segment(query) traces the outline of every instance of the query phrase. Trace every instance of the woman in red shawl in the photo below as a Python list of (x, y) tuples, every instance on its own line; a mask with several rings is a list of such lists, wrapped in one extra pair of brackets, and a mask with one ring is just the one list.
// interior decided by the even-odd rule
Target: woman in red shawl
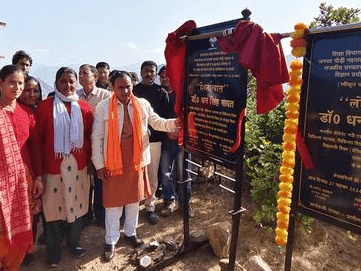
[(0, 72), (0, 86), (1, 90), (0, 105), (0, 269), (5, 270), (17, 270), (23, 259), (27, 251), (32, 244), (32, 230), (31, 226), (32, 218), (29, 203), (28, 189), (30, 189), (30, 194), (35, 198), (39, 198), (42, 192), (43, 187), (41, 175), (40, 158), (37, 151), (40, 149), (36, 134), (35, 120), (33, 111), (25, 106), (18, 104), (16, 100), (20, 95), (24, 88), (24, 74), (21, 69), (13, 65), (7, 65), (2, 68)]

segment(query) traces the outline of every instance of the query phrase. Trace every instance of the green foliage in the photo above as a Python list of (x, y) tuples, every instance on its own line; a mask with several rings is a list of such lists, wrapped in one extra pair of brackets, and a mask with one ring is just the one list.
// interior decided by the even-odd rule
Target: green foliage
[[(246, 149), (245, 156), (245, 163), (247, 167), (246, 175), (250, 182), (250, 186), (251, 198), (258, 204), (259, 208), (254, 214), (253, 217), (256, 223), (263, 223), (270, 224), (275, 220), (278, 188), (279, 182), (278, 177), (282, 151), (282, 142), (283, 128), (285, 116), (285, 104), (281, 103), (277, 108), (265, 115), (256, 115), (256, 101), (255, 96), (252, 92), (247, 101), (247, 124), (245, 136)], [(250, 88), (254, 87), (254, 79), (250, 79)]]
[(356, 23), (360, 21), (360, 19), (358, 15), (360, 14), (360, 9), (355, 9), (351, 8), (349, 9), (345, 7), (340, 7), (336, 9), (331, 5), (327, 6), (326, 3), (321, 3), (319, 7), (320, 11), (320, 12), (319, 16), (314, 18), (316, 20), (312, 22), (311, 21), (310, 28), (327, 27), (335, 25), (341, 25), (353, 23)]
[(300, 231), (301, 230), (303, 232), (310, 232), (310, 227), (312, 223), (314, 220), (314, 218), (306, 215), (304, 214), (298, 214), (298, 217), (301, 223)]

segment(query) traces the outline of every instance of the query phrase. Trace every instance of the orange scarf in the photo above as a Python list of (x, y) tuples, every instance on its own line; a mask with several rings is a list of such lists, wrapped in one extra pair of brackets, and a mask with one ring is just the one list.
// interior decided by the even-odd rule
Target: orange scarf
[[(119, 130), (118, 109), (117, 98), (115, 92), (110, 100), (109, 109), (108, 132), (108, 137), (106, 159), (106, 168), (112, 176), (118, 176), (122, 175), (123, 169), (122, 158), (122, 154), (119, 136)], [(142, 165), (142, 158), (143, 144), (142, 135), (143, 137), (141, 122), (141, 108), (139, 103), (135, 96), (131, 94), (131, 101), (133, 105), (132, 132), (133, 130), (133, 169), (139, 172), (143, 166)]]

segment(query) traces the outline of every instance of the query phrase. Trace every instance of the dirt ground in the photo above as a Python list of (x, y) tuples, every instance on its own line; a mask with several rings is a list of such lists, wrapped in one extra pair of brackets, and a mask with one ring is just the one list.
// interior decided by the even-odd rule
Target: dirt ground
[[(361, 236), (320, 221), (315, 220), (307, 232), (300, 231), (297, 225), (293, 254), (292, 271), (361, 271)], [(80, 259), (74, 259), (64, 245), (61, 263), (58, 268), (47, 268), (45, 263), (47, 254), (45, 245), (37, 244), (35, 265), (28, 267), (21, 267), (20, 271), (77, 270), (95, 270), (99, 271), (118, 270), (126, 271), (139, 270), (129, 260), (129, 256), (133, 250), (130, 246), (123, 241), (117, 250), (114, 259), (110, 262), (103, 262), (102, 257), (105, 242), (104, 238), (105, 230), (95, 225), (90, 225), (83, 230), (81, 243), (87, 251), (86, 255)], [(270, 266), (273, 271), (284, 270), (285, 250), (279, 251), (274, 239), (274, 232), (269, 233), (267, 229), (255, 224), (252, 219), (252, 212), (256, 209), (246, 191), (242, 197), (242, 206), (247, 209), (246, 215), (241, 219), (237, 253), (237, 261), (242, 267), (247, 267), (247, 261), (251, 256), (258, 255)], [(233, 195), (212, 183), (195, 183), (192, 201), (196, 217), (190, 219), (190, 229), (199, 229), (216, 222), (227, 220), (231, 222), (231, 217), (227, 212), (233, 209)], [(144, 209), (140, 214), (138, 233), (147, 243), (153, 240), (161, 240), (168, 236), (175, 238), (182, 237), (183, 227), (183, 221), (180, 211), (167, 218), (162, 217), (157, 225), (150, 225), (144, 220)], [(219, 259), (215, 256), (210, 246), (206, 245), (186, 255), (172, 265), (164, 268), (165, 271), (191, 270), (196, 271), (217, 271), (221, 269), (218, 264)], [(160, 213), (163, 202), (159, 199), (156, 212)]]

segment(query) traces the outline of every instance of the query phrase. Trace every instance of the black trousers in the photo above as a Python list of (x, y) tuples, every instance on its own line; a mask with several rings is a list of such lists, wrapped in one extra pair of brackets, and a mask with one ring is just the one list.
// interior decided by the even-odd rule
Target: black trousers
[(79, 241), (81, 236), (82, 224), (82, 217), (77, 219), (72, 223), (67, 223), (66, 221), (58, 220), (59, 221), (46, 222), (45, 229), (45, 237), (47, 248), (50, 253), (60, 253), (61, 249), (61, 245), (64, 238), (65, 238), (67, 244), (70, 248), (74, 248), (79, 245)]

